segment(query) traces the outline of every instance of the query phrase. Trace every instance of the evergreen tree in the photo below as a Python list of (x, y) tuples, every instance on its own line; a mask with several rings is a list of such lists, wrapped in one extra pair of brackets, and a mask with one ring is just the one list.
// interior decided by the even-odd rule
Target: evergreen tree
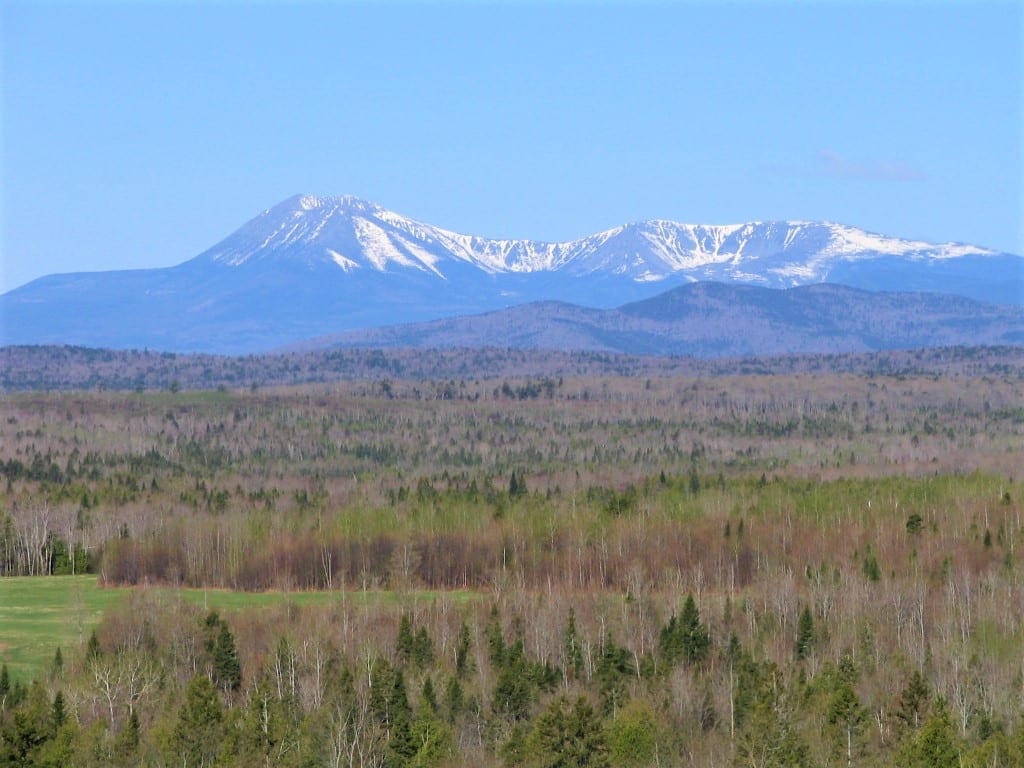
[(602, 649), (595, 668), (595, 676), (598, 682), (603, 714), (607, 716), (614, 715), (627, 701), (627, 692), (625, 682), (634, 672), (632, 657), (627, 648), (617, 646), (610, 634), (606, 634), (602, 645)]
[(899, 752), (897, 763), (902, 768), (941, 768), (954, 767), (960, 764), (960, 746), (949, 711), (944, 699), (939, 698), (926, 722), (918, 731), (912, 733)]
[(35, 682), (28, 691), (23, 704), (14, 708), (11, 716), (0, 720), (0, 759), (6, 758), (6, 764), (12, 766), (32, 766), (40, 749), (57, 734), (53, 722), (53, 707), (41, 683)]
[(710, 648), (710, 638), (707, 630), (702, 623), (692, 594), (687, 596), (679, 617), (673, 614), (659, 635), (658, 650), (664, 661), (671, 666), (681, 659), (691, 664), (700, 662), (706, 659)]
[(931, 692), (927, 681), (920, 671), (914, 670), (898, 697), (896, 709), (896, 716), (904, 726), (915, 729), (920, 727), (927, 713), (931, 698)]
[(89, 662), (102, 656), (102, 651), (95, 629), (91, 633), (87, 643), (86, 654), (86, 658)]
[(697, 607), (692, 594), (689, 594), (685, 602), (680, 616), (679, 627), (682, 638), (682, 646), (684, 658), (691, 663), (696, 663), (704, 660), (707, 656), (710, 645), (710, 639), (706, 628), (702, 625)]
[(52, 718), (54, 731), (58, 730), (66, 721), (66, 710), (65, 699), (62, 691), (58, 691), (55, 695), (52, 707)]
[(571, 706), (565, 697), (561, 696), (553, 701), (537, 718), (527, 740), (526, 753), (529, 765), (547, 768), (604, 768), (609, 766), (607, 746), (601, 722), (586, 698), (581, 696)]
[(425, 708), (432, 713), (436, 713), (438, 709), (438, 705), (431, 675), (427, 675), (424, 680), (421, 691), (421, 700)]
[(185, 693), (185, 700), (179, 712), (178, 719), (172, 734), (172, 745), (181, 764), (187, 766), (201, 766), (213, 764), (219, 751), (223, 737), (223, 713), (217, 692), (209, 678), (204, 675), (197, 675), (190, 682)]
[(135, 753), (138, 748), (140, 739), (140, 724), (137, 713), (133, 709), (125, 725), (118, 737), (115, 750), (121, 757), (126, 759), (131, 757)]
[(582, 644), (578, 637), (574, 610), (571, 606), (569, 609), (567, 625), (563, 642), (567, 679), (572, 680), (581, 679), (583, 672), (583, 665)]
[(504, 634), (501, 623), (497, 605), (495, 603), (492, 607), (489, 619), (485, 629), (485, 634), (488, 646), (488, 657), (493, 667), (501, 667), (504, 662), (506, 651)]
[(412, 730), (412, 714), (401, 670), (396, 670), (388, 700), (388, 751), (391, 758), (387, 765), (399, 767), (407, 765), (418, 749)]
[(445, 711), (449, 721), (453, 721), (461, 714), (465, 707), (465, 695), (461, 684), (458, 677), (451, 677), (448, 682), (445, 693)]
[(418, 669), (423, 669), (434, 663), (434, 645), (425, 627), (421, 626), (417, 632), (414, 639), (412, 656), (414, 664)]
[(533, 694), (528, 664), (525, 658), (522, 640), (517, 640), (506, 652), (496, 681), (492, 699), (492, 708), (495, 713), (513, 720), (521, 720), (527, 717)]
[(799, 618), (797, 628), (797, 636), (794, 648), (795, 655), (798, 660), (802, 660), (808, 658), (813, 651), (816, 639), (816, 636), (813, 617), (809, 606), (806, 604)]
[(5, 661), (0, 668), (0, 701), (9, 695), (11, 687), (10, 684), (10, 680), (8, 668)]
[(226, 623), (221, 623), (213, 651), (213, 663), (214, 673), (220, 685), (226, 692), (235, 691), (241, 686), (241, 667), (233, 635)]
[(469, 656), (471, 647), (471, 640), (469, 628), (465, 620), (462, 621), (459, 637), (455, 651), (455, 664), (456, 672), (460, 678), (472, 669), (472, 661)]
[(408, 664), (414, 655), (415, 645), (415, 640), (413, 634), (411, 617), (407, 613), (403, 613), (400, 619), (396, 644), (396, 655), (397, 659), (400, 664)]
[(861, 704), (851, 684), (842, 680), (829, 699), (827, 718), (833, 729), (833, 741), (834, 753), (845, 756), (846, 762), (848, 766), (853, 764), (853, 757), (861, 752), (861, 741), (867, 722), (867, 711)]

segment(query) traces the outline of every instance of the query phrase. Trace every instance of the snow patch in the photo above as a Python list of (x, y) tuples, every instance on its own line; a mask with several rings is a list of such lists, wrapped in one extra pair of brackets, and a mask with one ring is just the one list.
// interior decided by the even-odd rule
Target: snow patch
[(326, 249), (333, 262), (339, 266), (343, 271), (348, 272), (359, 268), (360, 265), (356, 262), (331, 249)]

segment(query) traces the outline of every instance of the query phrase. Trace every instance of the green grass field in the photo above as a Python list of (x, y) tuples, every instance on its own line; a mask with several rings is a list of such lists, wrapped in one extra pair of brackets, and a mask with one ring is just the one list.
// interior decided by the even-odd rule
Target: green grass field
[[(0, 577), (0, 661), (7, 664), (12, 679), (27, 681), (39, 676), (52, 663), (57, 646), (65, 653), (80, 648), (100, 621), (105, 610), (126, 599), (132, 591), (146, 588), (105, 588), (98, 585), (96, 576), (48, 576), (44, 577)], [(343, 600), (400, 604), (399, 593), (384, 591), (362, 592), (269, 592), (255, 593), (216, 589), (183, 589), (167, 587), (149, 587), (179, 596), (186, 601), (206, 608), (229, 612), (256, 607), (269, 607), (289, 601), (297, 605), (322, 605)], [(445, 593), (455, 601), (472, 599), (474, 592)], [(436, 592), (415, 592), (415, 598), (429, 600), (437, 597)]]
[(90, 632), (99, 622), (104, 610), (128, 594), (125, 589), (99, 589), (96, 576), (57, 576), (53, 577), (11, 577), (0, 579), (0, 657), (7, 665), (13, 679), (28, 680), (53, 659), (57, 647), (67, 650), (86, 640)]

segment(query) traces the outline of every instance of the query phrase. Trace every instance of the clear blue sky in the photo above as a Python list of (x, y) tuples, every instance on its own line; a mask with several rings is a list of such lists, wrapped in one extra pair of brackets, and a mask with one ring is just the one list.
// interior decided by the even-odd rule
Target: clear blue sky
[(1, 292), (46, 273), (165, 266), (192, 258), (264, 209), (297, 192), (359, 195), (401, 213), (458, 231), (486, 236), (566, 240), (637, 219), (662, 218), (709, 224), (785, 218), (833, 220), (896, 236), (968, 242), (1024, 254), (1022, 160), (1022, 6), (1020, 2), (917, 2), (441, 3), (135, 3), (0, 1), (2, 68)]

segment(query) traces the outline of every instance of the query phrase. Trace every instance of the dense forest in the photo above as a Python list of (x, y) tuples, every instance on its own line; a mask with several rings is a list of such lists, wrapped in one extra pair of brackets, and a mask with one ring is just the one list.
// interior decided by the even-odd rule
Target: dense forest
[[(177, 386), (57, 392), (9, 391), (0, 402), (0, 575), (95, 572), (103, 585), (136, 585), (129, 602), (110, 610), (78, 647), (53, 648), (54, 660), (32, 680), (0, 673), (0, 765), (553, 766), (1024, 766), (1024, 597), (1020, 472), (1024, 464), (1024, 383), (1020, 357), (986, 350), (950, 350), (900, 357), (916, 364), (829, 372), (807, 360), (766, 374), (763, 362), (730, 372), (646, 370), (642, 376), (547, 370), (528, 376), (409, 378), (394, 374), (283, 387), (240, 380), (203, 391)], [(336, 596), (330, 603), (209, 611), (151, 588), (157, 584), (293, 594), (319, 589)]]

